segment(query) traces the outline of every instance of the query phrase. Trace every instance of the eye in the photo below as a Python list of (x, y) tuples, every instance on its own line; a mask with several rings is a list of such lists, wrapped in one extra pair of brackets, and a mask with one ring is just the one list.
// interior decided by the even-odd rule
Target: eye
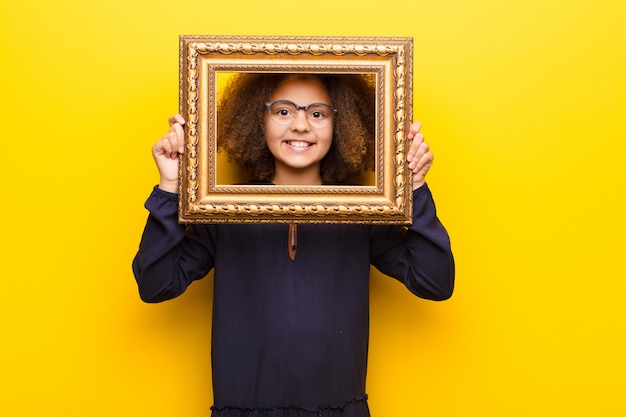
[(315, 105), (308, 109), (308, 116), (310, 119), (319, 120), (323, 120), (329, 117), (330, 111), (330, 109), (325, 106), (321, 105)]
[(287, 119), (289, 118), (293, 118), (296, 111), (294, 106), (288, 102), (277, 102), (272, 105), (270, 110), (272, 114), (278, 117)]
[(323, 111), (318, 110), (311, 112), (309, 115), (310, 118), (317, 119), (323, 119), (327, 116), (326, 115)]

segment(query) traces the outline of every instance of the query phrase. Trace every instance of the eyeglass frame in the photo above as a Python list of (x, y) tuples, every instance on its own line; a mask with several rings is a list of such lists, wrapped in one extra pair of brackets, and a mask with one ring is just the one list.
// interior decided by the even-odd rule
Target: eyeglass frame
[[(270, 102), (266, 102), (265, 106), (270, 115), (273, 122), (281, 126), (286, 126), (292, 123), (297, 117), (297, 113), (296, 114), (292, 120), (292, 121), (284, 125), (278, 122), (272, 117), (271, 106), (276, 103), (280, 102), (284, 102), (288, 103), (293, 104), (296, 109), (296, 113), (303, 109), (305, 112), (305, 114), (310, 107), (314, 105), (321, 105), (329, 108), (332, 112), (333, 118), (330, 122), (333, 124), (334, 118), (337, 114), (338, 110), (332, 106), (328, 104), (320, 102), (316, 102), (310, 103), (304, 106), (299, 105), (291, 100), (282, 99), (278, 99)], [(328, 126), (326, 125), (318, 127), (313, 125), (309, 120), (308, 114), (306, 117), (307, 121), (312, 127), (321, 128)]]

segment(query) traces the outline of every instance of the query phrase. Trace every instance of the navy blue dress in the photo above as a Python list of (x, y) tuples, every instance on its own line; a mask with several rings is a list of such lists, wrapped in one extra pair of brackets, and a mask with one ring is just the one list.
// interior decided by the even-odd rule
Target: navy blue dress
[(200, 279), (214, 268), (212, 355), (214, 398), (212, 417), (324, 417), (369, 416), (365, 388), (369, 325), (369, 272), (370, 264), (385, 274), (402, 281), (411, 292), (422, 298), (442, 300), (451, 296), (454, 283), (454, 265), (448, 235), (436, 216), (435, 207), (429, 188), (425, 184), (413, 193), (413, 224), (409, 227), (336, 224), (297, 224), (297, 249), (295, 259), (289, 256), (290, 230), (287, 224), (196, 225), (184, 226), (177, 222), (177, 195), (155, 189), (145, 204), (150, 213), (133, 267), (141, 298), (147, 302), (160, 302), (180, 295), (192, 281)]

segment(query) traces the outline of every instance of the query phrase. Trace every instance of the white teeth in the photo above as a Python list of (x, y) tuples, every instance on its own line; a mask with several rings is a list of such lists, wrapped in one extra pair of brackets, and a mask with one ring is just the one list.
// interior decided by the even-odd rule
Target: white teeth
[(311, 146), (312, 145), (308, 142), (298, 141), (288, 141), (287, 143), (291, 146), (295, 147), (299, 147), (303, 148)]

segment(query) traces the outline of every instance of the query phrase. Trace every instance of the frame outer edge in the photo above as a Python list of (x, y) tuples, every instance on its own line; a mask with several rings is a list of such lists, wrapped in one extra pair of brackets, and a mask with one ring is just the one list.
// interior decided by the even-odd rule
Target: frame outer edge
[[(189, 104), (185, 98), (189, 84), (189, 44), (193, 43), (210, 41), (217, 42), (229, 42), (245, 40), (251, 40), (261, 42), (305, 42), (309, 41), (320, 42), (389, 42), (403, 49), (405, 54), (405, 70), (404, 79), (405, 101), (405, 139), (413, 120), (413, 37), (327, 37), (243, 36), (180, 35), (179, 40), (179, 112), (185, 115), (189, 110)], [(185, 155), (180, 157), (179, 172), (179, 222), (188, 224), (193, 223), (285, 223), (289, 222), (306, 223), (338, 223), (342, 222), (353, 223), (380, 224), (410, 224), (412, 220), (412, 177), (408, 169), (404, 169), (407, 181), (405, 189), (405, 218), (397, 217), (390, 218), (385, 216), (371, 217), (349, 216), (343, 219), (336, 217), (309, 217), (297, 219), (289, 219), (283, 216), (276, 217), (272, 216), (267, 217), (263, 216), (241, 218), (229, 216), (210, 219), (201, 215), (198, 218), (195, 209), (184, 213), (185, 203), (190, 204), (188, 193), (187, 162), (185, 156), (189, 150), (187, 145)], [(188, 140), (188, 131), (185, 129), (185, 139)], [(406, 148), (406, 142), (402, 145)]]

